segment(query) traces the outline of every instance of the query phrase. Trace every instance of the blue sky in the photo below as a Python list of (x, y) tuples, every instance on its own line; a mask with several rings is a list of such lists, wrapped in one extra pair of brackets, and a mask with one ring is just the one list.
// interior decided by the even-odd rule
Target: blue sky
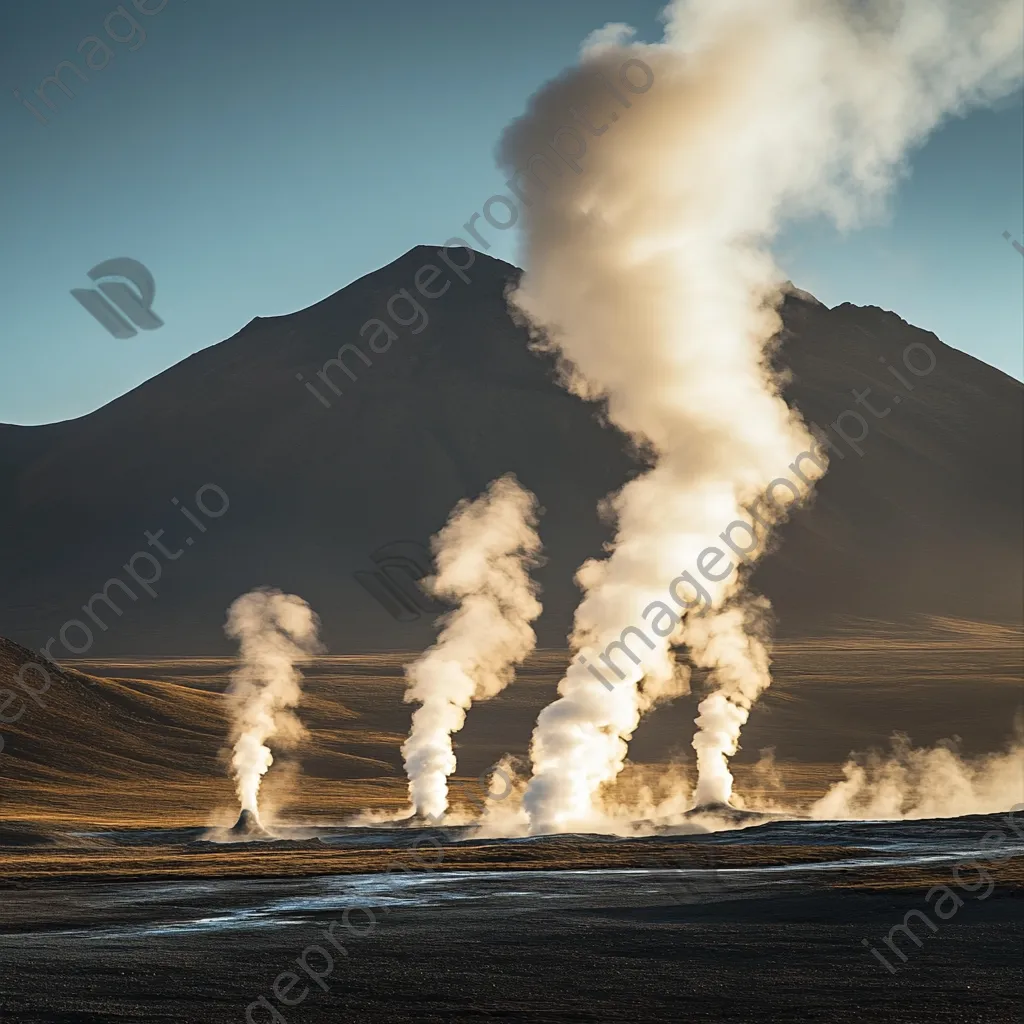
[[(5, 5), (0, 15), (0, 47), (8, 99), (0, 105), (0, 130), (6, 143), (0, 206), (4, 252), (5, 320), (0, 342), (0, 421), (31, 424), (75, 417), (97, 408), (193, 352), (225, 339), (255, 316), (280, 315), (309, 305), (414, 246), (448, 239), (504, 183), (492, 156), (502, 129), (541, 83), (574, 61), (581, 39), (608, 21), (628, 21), (647, 40), (658, 38), (660, 3), (635, 0), (522, 0), (510, 5), (463, 0), (359, 4), (345, 0), (170, 0), (151, 17), (124, 5), (145, 32), (145, 42), (122, 17), (111, 21), (113, 58), (102, 71), (86, 70), (81, 40), (103, 32), (111, 0), (43, 0)], [(791, 278), (830, 305), (845, 301), (883, 306), (1018, 378), (1024, 377), (1024, 259), (1001, 235), (1007, 229), (1024, 244), (1022, 104), (1020, 97), (950, 124), (913, 158), (913, 174), (896, 195), (889, 219), (842, 238), (828, 225), (800, 225), (784, 237), (778, 252)], [(161, 329), (119, 341), (107, 333), (68, 293), (89, 286), (88, 269), (120, 255), (142, 261), (154, 274)], [(60, 95), (45, 127), (21, 103), (65, 59), (85, 69), (88, 82), (64, 74), (76, 97)], [(515, 262), (515, 239), (509, 231), (491, 253)], [(158, 9), (162, 0), (137, 0), (144, 7)]]

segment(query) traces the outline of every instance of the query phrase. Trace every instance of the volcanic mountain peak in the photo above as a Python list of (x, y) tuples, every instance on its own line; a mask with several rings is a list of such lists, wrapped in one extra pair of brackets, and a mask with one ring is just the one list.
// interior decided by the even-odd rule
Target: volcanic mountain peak
[[(434, 614), (416, 583), (430, 566), (428, 543), (459, 499), (479, 495), (492, 479), (513, 471), (547, 511), (540, 532), (550, 562), (538, 574), (545, 601), (538, 629), (540, 646), (562, 646), (579, 596), (573, 574), (611, 538), (598, 504), (643, 468), (630, 441), (601, 421), (600, 408), (570, 395), (557, 383), (552, 359), (532, 352), (527, 331), (510, 317), (505, 293), (521, 272), (480, 252), (452, 250), (469, 283), (447, 268), (436, 246), (419, 246), (306, 310), (254, 321), (228, 341), (204, 349), (105, 407), (75, 421), (38, 427), (0, 427), (0, 462), (7, 485), (0, 493), (0, 560), (6, 575), (0, 632), (64, 658), (61, 627), (76, 619), (92, 632), (89, 654), (230, 653), (219, 631), (224, 609), (240, 594), (267, 582), (302, 594), (322, 615), (325, 641), (332, 651), (418, 649), (430, 642)], [(755, 585), (771, 599), (782, 636), (828, 631), (851, 616), (904, 622), (920, 613), (1009, 623), (1020, 618), (1022, 384), (884, 311), (843, 304), (830, 309), (795, 288), (781, 308), (785, 328), (777, 358), (787, 375), (786, 398), (829, 439), (829, 468), (812, 506), (795, 513), (758, 569)], [(180, 506), (198, 515), (194, 496), (209, 484), (222, 489), (229, 507), (200, 533)], [(136, 551), (159, 560), (158, 601), (122, 571)], [(442, 294), (429, 300), (416, 289), (417, 271), (430, 264), (444, 272), (427, 290)], [(400, 567), (385, 553), (401, 548)], [(395, 336), (373, 335), (381, 323)]]

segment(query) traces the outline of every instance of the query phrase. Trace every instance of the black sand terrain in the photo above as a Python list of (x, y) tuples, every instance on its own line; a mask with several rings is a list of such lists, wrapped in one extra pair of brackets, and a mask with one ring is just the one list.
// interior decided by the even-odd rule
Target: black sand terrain
[[(534, 870), (453, 870), (464, 844), (435, 833), (374, 835), (373, 848), (389, 851), (390, 871), (314, 878), (129, 882), (110, 878), (49, 886), (6, 881), (0, 947), (3, 1020), (42, 1022), (172, 1021), (217, 1024), (232, 1021), (602, 1021), (808, 1022), (875, 1021), (1009, 1024), (1018, 1020), (1024, 972), (1024, 820), (1018, 815), (945, 822), (813, 827), (829, 847), (807, 847), (798, 822), (682, 840), (675, 845), (678, 868)], [(143, 847), (155, 837), (109, 833), (94, 841)], [(571, 839), (582, 865), (605, 840)], [(951, 894), (940, 916), (925, 897), (936, 885)], [(787, 845), (796, 856), (817, 856), (818, 865), (782, 864)], [(343, 829), (328, 841), (363, 845), (363, 839)], [(622, 842), (642, 864), (646, 842)], [(995, 831), (1004, 836), (997, 848), (980, 842)], [(503, 841), (512, 864), (522, 843)], [(196, 841), (181, 835), (163, 840), (184, 847)]]

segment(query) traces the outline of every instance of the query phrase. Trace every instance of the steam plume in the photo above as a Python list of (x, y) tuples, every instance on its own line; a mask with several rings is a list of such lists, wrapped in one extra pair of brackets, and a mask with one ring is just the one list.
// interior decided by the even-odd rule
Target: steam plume
[(810, 808), (810, 815), (820, 819), (891, 819), (948, 817), (1004, 811), (1024, 801), (1024, 729), (1019, 721), (1015, 738), (1003, 752), (972, 759), (962, 758), (954, 742), (943, 742), (931, 748), (914, 748), (906, 735), (894, 735), (888, 757), (877, 753), (852, 758), (843, 766), (844, 780), (836, 784)]
[(292, 710), (301, 699), (300, 681), (302, 677), (294, 666), (321, 649), (317, 638), (319, 619), (301, 598), (268, 588), (260, 588), (238, 598), (229, 607), (225, 633), (239, 642), (241, 664), (233, 673), (227, 693), (231, 718), (232, 770), (244, 820), (249, 816), (259, 822), (258, 795), (262, 778), (274, 760), (268, 741), (275, 740), (282, 747), (290, 745), (303, 734), (303, 727)]
[(432, 543), (438, 572), (425, 584), (434, 595), (458, 606), (438, 620), (442, 627), (436, 643), (406, 669), (407, 681), (406, 701), (421, 703), (412, 717), (412, 729), (402, 748), (414, 813), (440, 817), (448, 807), (448, 777), (457, 767), (451, 736), (464, 726), (466, 713), (474, 700), (487, 700), (501, 691), (512, 680), (514, 668), (533, 650), (536, 638), (530, 624), (542, 611), (528, 570), (539, 564), (540, 541), (535, 529), (538, 511), (535, 497), (510, 474), (494, 481), (476, 501), (461, 501)]
[[(592, 36), (578, 66), (543, 87), (502, 138), (499, 157), (522, 189), (525, 273), (511, 303), (537, 330), (536, 344), (561, 354), (566, 387), (585, 398), (604, 401), (609, 419), (635, 439), (651, 466), (610, 499), (618, 529), (609, 557), (584, 564), (577, 577), (584, 592), (570, 641), (580, 655), (560, 684), (560, 698), (540, 714), (532, 742), (533, 777), (523, 800), (535, 832), (561, 830), (593, 820), (598, 790), (621, 770), (628, 740), (645, 708), (686, 683), (673, 661), (671, 645), (685, 641), (695, 662), (709, 669), (713, 692), (701, 705), (695, 744), (699, 763), (696, 803), (728, 801), (733, 783), (728, 765), (753, 702), (771, 681), (763, 603), (746, 596), (737, 562), (757, 558), (764, 535), (737, 544), (735, 560), (720, 535), (756, 500), (764, 532), (805, 496), (780, 484), (762, 501), (765, 490), (798, 458), (808, 488), (827, 466), (801, 422), (782, 400), (770, 363), (783, 275), (769, 248), (787, 218), (826, 214), (844, 228), (875, 209), (904, 169), (905, 155), (947, 115), (1007, 93), (1019, 82), (1022, 10), (1018, 0), (775, 0), (681, 0), (668, 6), (663, 44), (630, 44), (631, 28), (611, 25)], [(589, 670), (615, 641), (631, 642), (633, 654), (620, 654), (611, 692)], [(694, 586), (699, 556), (710, 545), (726, 553)], [(551, 148), (569, 156), (558, 164)]]

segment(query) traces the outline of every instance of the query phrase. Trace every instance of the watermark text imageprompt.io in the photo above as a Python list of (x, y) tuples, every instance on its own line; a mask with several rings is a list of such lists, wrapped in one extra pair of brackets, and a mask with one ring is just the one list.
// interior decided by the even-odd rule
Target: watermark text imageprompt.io
[[(588, 151), (588, 137), (602, 136), (620, 116), (614, 109), (607, 116), (609, 122), (595, 126), (590, 119), (591, 115), (584, 105), (582, 110), (572, 107), (567, 111), (575, 123), (560, 126), (554, 133), (544, 152), (537, 152), (505, 182), (511, 196), (500, 192), (486, 199), (481, 212), (474, 212), (462, 227), (468, 237), (452, 236), (437, 251), (438, 263), (448, 268), (448, 274), (435, 263), (422, 264), (413, 275), (412, 285), (396, 292), (386, 301), (386, 316), (370, 317), (358, 330), (369, 351), (377, 355), (387, 352), (400, 336), (394, 328), (408, 329), (412, 335), (418, 335), (428, 326), (430, 317), (426, 305), (416, 297), (433, 302), (447, 293), (456, 279), (468, 286), (471, 282), (469, 273), (475, 262), (474, 243), (486, 252), (492, 245), (476, 225), (482, 219), (495, 231), (506, 231), (517, 224), (523, 206), (529, 206), (563, 178), (565, 167), (578, 176), (586, 169), (580, 161)], [(361, 345), (348, 341), (316, 372), (319, 388), (298, 372), (294, 375), (324, 408), (332, 408), (332, 402), (322, 391), (342, 397), (341, 374), (355, 384), (360, 366), (370, 368), (374, 362)], [(611, 98), (626, 110), (633, 106), (627, 94), (642, 95), (654, 86), (654, 72), (644, 61), (631, 57), (620, 66), (618, 86), (602, 73), (595, 72)]]
[[(97, 33), (85, 36), (76, 48), (85, 69), (92, 72), (103, 71), (117, 55), (107, 41), (125, 45), (129, 52), (137, 51), (147, 39), (144, 23), (136, 20), (135, 12), (150, 17), (160, 13), (170, 0), (131, 0), (131, 11), (125, 3), (108, 12), (102, 23), (105, 39)], [(58, 103), (61, 93), (67, 100), (74, 99), (77, 94), (70, 86), (78, 88), (89, 82), (89, 77), (76, 61), (66, 59), (57, 64), (52, 74), (45, 76), (35, 90), (31, 101), (23, 96), (20, 89), (13, 89), (13, 95), (42, 126), (48, 127), (53, 115), (59, 111)]]
[[(125, 613), (120, 605), (138, 601), (143, 591), (154, 600), (159, 596), (155, 586), (162, 577), (164, 563), (151, 551), (155, 550), (168, 561), (176, 561), (196, 542), (191, 532), (176, 551), (169, 550), (162, 540), (167, 530), (161, 528), (155, 532), (143, 531), (149, 550), (136, 550), (121, 567), (130, 583), (118, 576), (112, 577), (82, 605), (83, 618), (69, 618), (40, 650), (46, 661), (26, 661), (16, 672), (16, 682), (19, 689), (41, 708), (47, 707), (42, 697), (51, 688), (52, 678), (46, 666), (58, 662), (52, 648), (59, 643), (69, 655), (80, 657), (86, 655), (95, 643), (94, 628), (106, 632), (109, 628), (107, 620), (112, 613), (119, 618)], [(230, 504), (227, 493), (215, 483), (205, 483), (194, 494), (194, 505), (207, 520), (218, 520), (227, 512)], [(0, 723), (13, 724), (22, 718), (27, 708), (25, 700), (12, 689), (0, 688)], [(170, 501), (188, 520), (199, 534), (205, 534), (209, 527), (176, 497)], [(0, 753), (5, 749), (4, 737), (0, 733)], [(21, 706), (9, 711), (15, 704)]]

